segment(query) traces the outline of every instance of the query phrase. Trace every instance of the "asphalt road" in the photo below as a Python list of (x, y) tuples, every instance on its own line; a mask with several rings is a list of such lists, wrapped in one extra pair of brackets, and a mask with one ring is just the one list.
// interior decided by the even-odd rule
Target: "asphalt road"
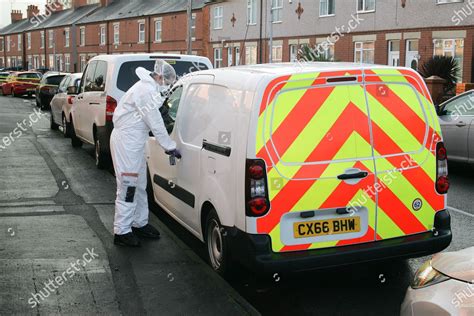
[[(283, 275), (276, 271), (272, 278), (263, 279), (241, 268), (228, 283), (262, 314), (363, 315), (397, 315), (406, 290), (417, 268), (427, 258), (419, 258), (406, 261), (395, 261), (376, 264), (369, 264), (288, 275)], [(10, 187), (2, 194), (12, 200), (19, 199), (24, 203), (55, 192), (52, 188), (56, 186), (54, 180), (43, 182), (41, 186), (35, 186), (35, 179), (43, 176), (41, 168), (58, 168), (52, 172), (65, 176), (65, 180), (55, 178), (64, 189), (70, 184), (66, 181), (72, 174), (75, 182), (71, 184), (76, 195), (83, 198), (86, 220), (101, 240), (110, 238), (100, 232), (104, 227), (90, 208), (95, 207), (102, 221), (112, 215), (105, 213), (104, 209), (111, 210), (115, 183), (109, 172), (101, 172), (91, 169), (77, 170), (78, 166), (86, 165), (93, 169), (93, 148), (89, 145), (84, 148), (61, 156), (62, 162), (54, 165), (42, 162), (32, 168), (20, 164), (6, 174), (12, 178)], [(447, 251), (474, 246), (474, 204), (472, 198), (474, 191), (474, 169), (468, 166), (450, 164), (451, 190), (449, 196), (449, 201), (454, 239)], [(34, 110), (32, 99), (14, 99), (10, 97), (0, 97), (0, 136), (5, 136), (15, 128), (16, 124)], [(200, 242), (154, 205), (153, 212), (175, 238), (190, 248), (204, 261), (205, 249)], [(41, 142), (41, 148), (52, 156), (64, 153), (66, 149), (57, 147), (62, 134), (48, 131), (48, 114), (46, 113), (38, 125), (33, 126), (37, 141)], [(113, 281), (119, 284), (133, 283), (132, 290), (144, 291), (140, 283), (130, 273), (119, 277), (112, 271)], [(112, 261), (122, 263), (126, 266), (128, 262), (121, 253), (115, 253), (112, 246), (106, 246), (105, 250)], [(120, 307), (139, 314), (147, 307), (140, 297), (140, 308), (133, 308), (133, 301)], [(116, 286), (117, 298), (125, 300), (128, 292)], [(21, 190), (22, 186), (30, 188), (26, 193)], [(63, 199), (69, 200), (72, 196), (63, 195)], [(62, 139), (61, 146), (70, 144)], [(42, 199), (46, 204), (49, 199)], [(151, 284), (147, 289), (153, 288)]]

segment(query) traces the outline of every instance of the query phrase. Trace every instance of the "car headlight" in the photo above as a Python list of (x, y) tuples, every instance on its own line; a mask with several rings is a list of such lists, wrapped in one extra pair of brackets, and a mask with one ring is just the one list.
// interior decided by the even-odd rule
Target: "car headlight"
[(412, 289), (417, 289), (422, 288), (440, 283), (449, 280), (450, 278), (434, 269), (431, 265), (431, 260), (428, 260), (420, 267), (416, 273), (413, 281), (411, 285)]

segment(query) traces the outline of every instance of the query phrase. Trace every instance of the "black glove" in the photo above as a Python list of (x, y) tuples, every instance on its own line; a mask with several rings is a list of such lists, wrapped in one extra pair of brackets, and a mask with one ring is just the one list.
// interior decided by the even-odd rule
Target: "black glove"
[(182, 157), (180, 152), (176, 149), (173, 150), (164, 152), (168, 155), (176, 157), (177, 159), (181, 159)]

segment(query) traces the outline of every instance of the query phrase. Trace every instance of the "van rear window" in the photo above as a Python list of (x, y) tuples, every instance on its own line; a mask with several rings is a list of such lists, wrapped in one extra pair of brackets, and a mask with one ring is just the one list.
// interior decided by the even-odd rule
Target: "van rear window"
[[(146, 60), (142, 61), (132, 61), (123, 63), (119, 71), (117, 83), (117, 88), (125, 92), (129, 90), (139, 79), (135, 72), (138, 67), (142, 67), (150, 71), (153, 71), (155, 62), (155, 60)], [(209, 68), (205, 64), (196, 62), (176, 60), (166, 60), (169, 64), (173, 66), (179, 78), (189, 73), (202, 70), (206, 70)]]
[(64, 75), (59, 75), (57, 76), (49, 76), (45, 78), (44, 83), (45, 84), (54, 85), (58, 86), (64, 77)]

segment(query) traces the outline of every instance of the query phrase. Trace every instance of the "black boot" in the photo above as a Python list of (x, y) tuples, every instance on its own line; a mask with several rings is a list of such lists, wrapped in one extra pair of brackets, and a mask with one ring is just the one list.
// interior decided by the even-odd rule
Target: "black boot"
[(136, 235), (132, 232), (123, 235), (119, 235), (115, 234), (114, 239), (114, 244), (116, 245), (132, 247), (140, 247), (140, 242)]
[(138, 228), (132, 227), (132, 231), (138, 236), (140, 237), (152, 239), (156, 239), (160, 238), (160, 234), (158, 230), (151, 225), (149, 224), (148, 224), (140, 228)]

